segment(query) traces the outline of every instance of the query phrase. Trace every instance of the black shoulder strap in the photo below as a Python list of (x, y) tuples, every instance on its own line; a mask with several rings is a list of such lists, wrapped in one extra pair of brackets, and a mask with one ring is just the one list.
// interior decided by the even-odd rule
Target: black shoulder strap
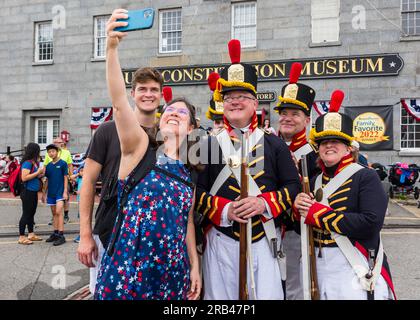
[(128, 196), (132, 190), (138, 183), (140, 181), (153, 169), (156, 163), (156, 149), (152, 148), (149, 143), (149, 145), (143, 158), (133, 170), (129, 175), (121, 196), (119, 210), (122, 211), (123, 206), (124, 206)]
[(153, 169), (156, 171), (160, 172), (182, 183), (188, 186), (193, 189), (194, 189), (194, 183), (192, 183), (181, 178), (175, 174), (172, 173), (159, 167), (155, 166)]
[(122, 223), (122, 214), (123, 208), (128, 198), (128, 196), (134, 187), (155, 167), (156, 161), (156, 149), (151, 147), (150, 143), (143, 158), (133, 170), (129, 175), (126, 183), (122, 192), (119, 204), (118, 209), (117, 219), (115, 228), (116, 232), (114, 233), (108, 248), (107, 252), (110, 257), (113, 254), (116, 240), (118, 236)]

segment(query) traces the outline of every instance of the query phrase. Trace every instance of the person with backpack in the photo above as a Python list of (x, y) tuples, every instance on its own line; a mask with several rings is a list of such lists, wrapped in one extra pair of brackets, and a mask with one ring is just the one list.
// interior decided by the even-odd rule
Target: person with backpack
[[(27, 245), (33, 244), (33, 241), (42, 241), (42, 239), (34, 234), (34, 217), (36, 212), (38, 200), (38, 192), (41, 188), (41, 183), (40, 178), (44, 175), (45, 171), (44, 167), (41, 168), (39, 164), (40, 146), (35, 143), (30, 143), (26, 146), (24, 155), (21, 162), (21, 167), (15, 170), (19, 170), (20, 177), (15, 178), (18, 179), (14, 184), (17, 189), (13, 191), (15, 195), (20, 192), (20, 197), (22, 201), (22, 215), (19, 224), (19, 235), (18, 244)], [(28, 229), (28, 237), (25, 236), (25, 232), (26, 226)], [(22, 186), (18, 185), (22, 182)]]
[(195, 108), (184, 99), (176, 99), (169, 102), (163, 110), (159, 123), (163, 145), (157, 150), (153, 146), (153, 137), (149, 137), (138, 122), (126, 96), (126, 91), (119, 61), (117, 48), (125, 33), (113, 31), (115, 27), (126, 24), (115, 20), (127, 18), (126, 10), (120, 9), (114, 11), (107, 25), (107, 51), (106, 66), (108, 89), (112, 101), (114, 118), (121, 146), (121, 158), (118, 176), (118, 214), (108, 247), (103, 257), (98, 275), (94, 298), (98, 300), (175, 300), (198, 299), (201, 291), (201, 284), (198, 255), (196, 249), (193, 213), (194, 190), (191, 167), (182, 161), (180, 148), (195, 127)]

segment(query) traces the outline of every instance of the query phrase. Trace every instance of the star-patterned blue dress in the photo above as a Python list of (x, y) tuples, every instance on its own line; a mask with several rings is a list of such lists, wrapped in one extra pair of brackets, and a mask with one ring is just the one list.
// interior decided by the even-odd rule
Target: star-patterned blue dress
[[(190, 284), (190, 268), (186, 242), (186, 237), (189, 212), (192, 206), (193, 194), (193, 189), (185, 183), (169, 176), (160, 170), (152, 169), (138, 184), (131, 192), (123, 209), (121, 229), (117, 231), (115, 225), (111, 238), (117, 237), (112, 257), (105, 253), (99, 270), (95, 292), (95, 299), (100, 300), (118, 299), (123, 300), (185, 300)], [(163, 155), (159, 155), (157, 160), (156, 167), (173, 174), (185, 181), (191, 182), (191, 174), (182, 162), (178, 160), (173, 160)], [(118, 191), (118, 201), (120, 201), (122, 190), (127, 180), (119, 180)]]

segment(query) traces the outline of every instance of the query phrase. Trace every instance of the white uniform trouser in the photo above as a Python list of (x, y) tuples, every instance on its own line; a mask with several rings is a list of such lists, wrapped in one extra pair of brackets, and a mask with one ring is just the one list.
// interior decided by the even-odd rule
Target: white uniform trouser
[(301, 253), (301, 239), (299, 234), (292, 230), (293, 231), (286, 231), (283, 241), (283, 248), (286, 255), (286, 266), (287, 270), (286, 289), (286, 300), (303, 300), (303, 290), (299, 268), (296, 266), (300, 265)]
[[(321, 300), (367, 300), (367, 292), (361, 288), (358, 277), (345, 257), (339, 248), (335, 247), (334, 248), (322, 247), (322, 257), (318, 258), (319, 248), (316, 248), (316, 255), (317, 259), (316, 264), (320, 297)], [(374, 292), (374, 300), (382, 300), (393, 299), (387, 284), (381, 275), (380, 275), (377, 280)], [(367, 259), (359, 252), (358, 253), (362, 256), (364, 261)]]
[(100, 239), (98, 235), (93, 234), (93, 237), (97, 246), (98, 250), (98, 260), (96, 261), (94, 260), (95, 267), (91, 268), (90, 269), (90, 276), (89, 289), (92, 294), (94, 294), (97, 281), (97, 276), (101, 263), (103, 255), (105, 251), (105, 250)]
[[(239, 282), (239, 242), (225, 235), (212, 227), (207, 234), (207, 242), (205, 251), (203, 255), (204, 300), (238, 300)], [(281, 276), (277, 259), (273, 258), (268, 243), (266, 239), (262, 239), (257, 242), (252, 244), (252, 253), (257, 300), (283, 300), (283, 291), (282, 287)], [(248, 286), (249, 300), (254, 299), (250, 284), (250, 272), (248, 267)], [(278, 240), (280, 235), (277, 229)]]

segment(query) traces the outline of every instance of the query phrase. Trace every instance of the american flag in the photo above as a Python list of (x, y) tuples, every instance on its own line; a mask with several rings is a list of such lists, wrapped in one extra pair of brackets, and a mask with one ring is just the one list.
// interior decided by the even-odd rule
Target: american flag
[(416, 119), (416, 121), (420, 121), (420, 99), (401, 99), (401, 103), (402, 105), (405, 109), (412, 117)]
[(318, 114), (320, 116), (328, 112), (329, 110), (330, 102), (328, 101), (317, 101), (313, 103), (313, 107)]
[(91, 122), (90, 125), (91, 129), (95, 129), (102, 123), (110, 120), (112, 116), (112, 107), (107, 107), (109, 108), (92, 108)]

